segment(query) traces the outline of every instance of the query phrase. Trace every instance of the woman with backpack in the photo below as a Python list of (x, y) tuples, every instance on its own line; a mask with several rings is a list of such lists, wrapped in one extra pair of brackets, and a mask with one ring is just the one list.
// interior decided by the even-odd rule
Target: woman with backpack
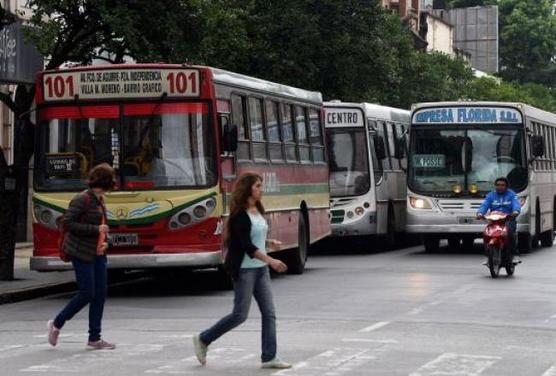
[(48, 321), (48, 341), (50, 345), (56, 346), (60, 331), (66, 322), (87, 305), (89, 305), (89, 333), (87, 348), (92, 349), (115, 349), (115, 345), (101, 339), (101, 324), (107, 290), (107, 262), (106, 253), (108, 246), (108, 241), (107, 237), (109, 230), (104, 202), (104, 194), (115, 187), (115, 170), (109, 165), (104, 163), (96, 166), (89, 172), (88, 189), (76, 195), (71, 201), (67, 210), (62, 219), (63, 242), (61, 246), (63, 251), (69, 258), (73, 266), (79, 291), (53, 320)]

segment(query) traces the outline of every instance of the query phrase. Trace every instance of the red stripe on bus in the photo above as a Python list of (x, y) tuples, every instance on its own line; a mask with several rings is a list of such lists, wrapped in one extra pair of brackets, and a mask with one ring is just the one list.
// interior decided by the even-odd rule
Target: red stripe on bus
[(201, 113), (205, 114), (208, 113), (208, 105), (205, 103), (166, 103), (162, 104), (154, 103), (145, 103), (143, 104), (130, 104), (124, 106), (124, 115), (129, 116), (158, 114), (169, 113)]
[(110, 105), (100, 105), (98, 106), (71, 106), (53, 107), (45, 108), (40, 111), (40, 116), (41, 120), (62, 119), (96, 118), (102, 119), (115, 118), (119, 118), (119, 111), (118, 106)]

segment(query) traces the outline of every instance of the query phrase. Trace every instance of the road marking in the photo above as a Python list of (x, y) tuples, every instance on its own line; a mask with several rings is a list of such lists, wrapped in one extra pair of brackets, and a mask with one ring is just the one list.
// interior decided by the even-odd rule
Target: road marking
[(374, 339), (354, 338), (346, 338), (342, 339), (342, 342), (351, 342), (376, 343), (391, 344), (395, 344), (399, 343), (399, 341), (392, 339), (381, 340), (379, 339)]
[(165, 345), (157, 344), (137, 344), (133, 345), (125, 344), (118, 344), (117, 350), (107, 350), (85, 351), (68, 357), (56, 359), (46, 363), (31, 366), (18, 370), (21, 372), (43, 372), (51, 374), (57, 374), (67, 372), (82, 373), (89, 370), (98, 368), (100, 363), (105, 367), (108, 362), (121, 363), (128, 361), (126, 358), (133, 357), (143, 357), (148, 354), (152, 354), (160, 352), (164, 349)]
[[(209, 349), (207, 356), (207, 367), (225, 367), (234, 364), (241, 364), (258, 357), (258, 355), (254, 353), (248, 353), (246, 349), (235, 347), (217, 347), (219, 348)], [(151, 369), (146, 370), (145, 373), (150, 374), (169, 374), (192, 375), (198, 375), (200, 365), (195, 355), (185, 358)]]
[(448, 353), (444, 353), (432, 361), (420, 367), (417, 371), (410, 374), (410, 376), (446, 375), (456, 375), (477, 376), (497, 362), (501, 357), (475, 355)]
[(391, 321), (380, 321), (382, 322), (378, 322), (370, 326), (364, 328), (359, 331), (359, 332), (364, 333), (370, 332), (376, 330), (385, 326), (391, 323)]
[(324, 352), (302, 362), (297, 363), (290, 369), (275, 372), (272, 375), (280, 376), (285, 375), (289, 376), (293, 375), (300, 376), (337, 376), (343, 374), (351, 374), (354, 369), (363, 365), (377, 358), (371, 354), (371, 350), (367, 349), (347, 348), (336, 348)]
[(441, 298), (431, 302), (423, 304), (413, 309), (406, 314), (411, 315), (418, 315), (424, 311), (428, 308), (436, 306), (441, 304), (447, 300), (452, 298), (464, 293), (470, 290), (474, 287), (474, 283), (469, 285), (463, 286), (451, 292), (445, 294)]
[(542, 374), (542, 376), (556, 376), (556, 365), (552, 365), (549, 369)]

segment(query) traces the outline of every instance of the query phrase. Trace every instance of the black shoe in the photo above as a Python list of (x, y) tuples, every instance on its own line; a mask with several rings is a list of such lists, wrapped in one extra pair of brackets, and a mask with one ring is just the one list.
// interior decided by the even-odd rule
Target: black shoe
[(488, 259), (485, 259), (482, 263), (482, 265), (487, 266), (488, 266)]
[(513, 255), (512, 262), (514, 264), (518, 264), (522, 263), (522, 261), (519, 256), (515, 255), (514, 257)]

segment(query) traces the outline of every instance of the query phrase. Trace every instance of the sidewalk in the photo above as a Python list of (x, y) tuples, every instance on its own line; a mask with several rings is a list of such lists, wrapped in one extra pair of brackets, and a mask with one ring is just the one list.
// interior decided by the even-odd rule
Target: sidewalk
[(74, 290), (75, 289), (74, 276), (73, 271), (53, 272), (39, 272), (30, 270), (29, 265), (29, 261), (33, 251), (33, 243), (17, 243), (15, 252), (14, 281), (0, 281), (0, 304), (11, 303), (23, 300), (30, 299), (50, 294)]

